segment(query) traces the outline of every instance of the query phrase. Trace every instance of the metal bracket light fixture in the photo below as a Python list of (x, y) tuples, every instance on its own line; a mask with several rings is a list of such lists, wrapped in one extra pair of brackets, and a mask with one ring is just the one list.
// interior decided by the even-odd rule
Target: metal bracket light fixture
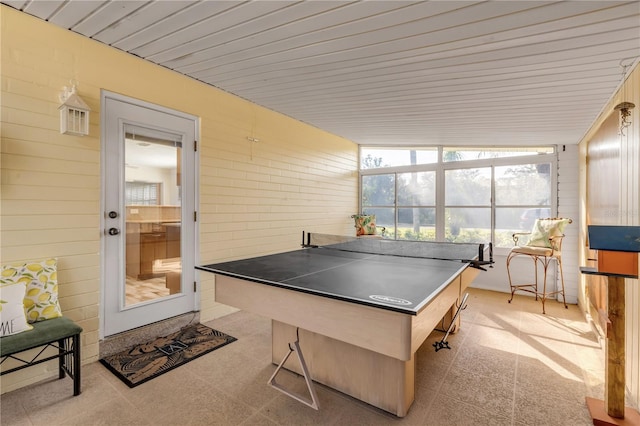
[(631, 124), (631, 110), (636, 106), (630, 102), (623, 102), (615, 106), (614, 110), (620, 110), (620, 125), (619, 129), (621, 135), (625, 136), (625, 131)]
[(635, 57), (631, 58), (626, 58), (621, 60), (619, 65), (622, 69), (621, 84), (621, 90), (623, 102), (617, 104), (614, 108), (615, 111), (620, 111), (620, 115), (619, 134), (622, 136), (626, 136), (625, 131), (632, 123), (631, 118), (631, 110), (636, 106), (633, 103), (625, 101), (626, 97), (626, 83), (627, 71), (636, 60), (639, 57)]

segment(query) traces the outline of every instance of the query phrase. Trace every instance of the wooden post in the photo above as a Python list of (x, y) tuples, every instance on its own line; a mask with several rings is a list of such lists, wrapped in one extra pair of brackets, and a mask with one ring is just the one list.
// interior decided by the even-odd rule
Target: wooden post
[(625, 410), (625, 296), (625, 278), (618, 276), (608, 276), (608, 306), (607, 308), (610, 326), (607, 330), (607, 341), (605, 354), (606, 358), (605, 374), (606, 378), (605, 399), (605, 407), (608, 415), (615, 418), (624, 418)]
[(586, 402), (594, 425), (640, 425), (640, 412), (625, 405), (625, 278), (638, 279), (638, 254), (640, 250), (640, 226), (618, 226), (588, 225), (589, 249), (598, 250), (597, 267), (581, 267), (580, 271), (584, 274), (607, 276), (607, 317), (605, 359), (605, 401), (587, 397)]
[(603, 275), (607, 277), (607, 314), (608, 318), (606, 330), (605, 364), (605, 401), (587, 397), (586, 401), (587, 407), (595, 426), (636, 426), (640, 425), (640, 412), (630, 407), (625, 407), (625, 278), (637, 278), (637, 276), (621, 275), (610, 273), (600, 273), (594, 268), (580, 267), (581, 273), (596, 275)]

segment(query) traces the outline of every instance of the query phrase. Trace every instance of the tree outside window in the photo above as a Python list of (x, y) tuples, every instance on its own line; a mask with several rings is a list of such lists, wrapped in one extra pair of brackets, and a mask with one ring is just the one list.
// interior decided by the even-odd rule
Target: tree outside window
[[(511, 247), (513, 243), (511, 236), (514, 232), (530, 231), (536, 218), (550, 217), (552, 209), (553, 162), (555, 150), (550, 147), (517, 148), (490, 148), (484, 152), (482, 148), (441, 148), (441, 162), (433, 161), (435, 148), (424, 149), (422, 159), (411, 149), (390, 149), (376, 148), (362, 158), (361, 202), (363, 214), (376, 214), (378, 224), (387, 228), (386, 236), (390, 238), (412, 240), (436, 240), (436, 234), (444, 236), (444, 241), (459, 242), (484, 242), (493, 241), (496, 247)], [(436, 206), (438, 191), (442, 191), (443, 206)], [(390, 167), (396, 168), (393, 172), (383, 172)], [(437, 221), (438, 212), (445, 216)], [(482, 166), (472, 167), (474, 161)], [(442, 182), (437, 182), (440, 175)]]

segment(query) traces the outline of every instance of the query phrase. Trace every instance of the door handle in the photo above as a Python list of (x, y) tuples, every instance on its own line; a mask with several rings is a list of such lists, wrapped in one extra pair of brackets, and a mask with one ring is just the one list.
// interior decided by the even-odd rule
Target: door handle
[(108, 234), (111, 235), (118, 235), (120, 232), (121, 231), (117, 228), (111, 228), (108, 230)]

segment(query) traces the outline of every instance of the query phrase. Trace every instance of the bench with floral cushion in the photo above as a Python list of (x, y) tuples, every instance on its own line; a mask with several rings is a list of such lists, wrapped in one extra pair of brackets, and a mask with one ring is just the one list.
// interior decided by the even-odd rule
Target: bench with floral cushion
[[(62, 315), (58, 302), (57, 267), (57, 259), (49, 259), (39, 262), (3, 266), (0, 275), (0, 366), (5, 367), (11, 361), (12, 367), (2, 369), (0, 376), (45, 362), (58, 359), (58, 373), (60, 380), (68, 374), (73, 380), (74, 396), (81, 393), (81, 376), (80, 335), (83, 329), (70, 319)], [(55, 351), (47, 350), (52, 347)]]

